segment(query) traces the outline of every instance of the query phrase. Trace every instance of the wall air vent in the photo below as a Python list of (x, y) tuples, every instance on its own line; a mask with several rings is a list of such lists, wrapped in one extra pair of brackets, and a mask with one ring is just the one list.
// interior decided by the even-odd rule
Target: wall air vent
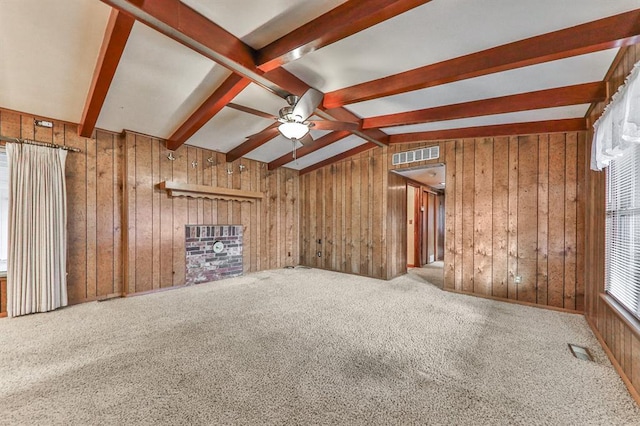
[(392, 165), (408, 164), (421, 161), (437, 159), (439, 158), (439, 146), (434, 146), (430, 147), (424, 148), (417, 150), (404, 152), (393, 154), (392, 161)]

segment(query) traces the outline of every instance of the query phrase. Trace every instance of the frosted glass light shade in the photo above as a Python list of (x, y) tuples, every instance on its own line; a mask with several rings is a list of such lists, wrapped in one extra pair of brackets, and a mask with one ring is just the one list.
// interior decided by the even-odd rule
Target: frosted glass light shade
[(304, 137), (308, 132), (310, 128), (306, 125), (301, 123), (295, 122), (287, 122), (281, 124), (278, 128), (281, 134), (289, 139), (300, 139)]

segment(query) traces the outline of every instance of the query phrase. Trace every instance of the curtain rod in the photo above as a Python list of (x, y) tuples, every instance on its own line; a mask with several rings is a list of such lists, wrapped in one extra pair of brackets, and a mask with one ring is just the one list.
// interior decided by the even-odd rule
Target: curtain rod
[(69, 147), (51, 143), (35, 141), (33, 140), (19, 138), (7, 137), (0, 135), (0, 141), (3, 141), (13, 143), (20, 143), (29, 144), (61, 149), (74, 152), (83, 152), (77, 148)]

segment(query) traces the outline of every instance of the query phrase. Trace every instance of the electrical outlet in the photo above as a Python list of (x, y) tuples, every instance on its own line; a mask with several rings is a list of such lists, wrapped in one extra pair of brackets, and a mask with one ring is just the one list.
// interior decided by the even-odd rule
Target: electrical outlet
[(522, 282), (522, 276), (515, 276), (514, 281), (515, 284), (521, 284)]
[(322, 256), (321, 251), (317, 251), (317, 257), (321, 257)]

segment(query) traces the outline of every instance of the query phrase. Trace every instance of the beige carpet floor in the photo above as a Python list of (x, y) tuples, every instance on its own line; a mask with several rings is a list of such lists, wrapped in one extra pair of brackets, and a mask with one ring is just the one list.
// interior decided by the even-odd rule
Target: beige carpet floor
[[(575, 425), (639, 425), (640, 413), (582, 317), (444, 292), (409, 274), (388, 282), (318, 270), (296, 269), (261, 272), (228, 280), (144, 296), (78, 305), (48, 313), (0, 321), (0, 424), (28, 424), (302, 424)], [(569, 353), (567, 342), (588, 346), (597, 362), (579, 361)]]
[(420, 268), (409, 268), (408, 273), (419, 277), (441, 289), (444, 287), (444, 270), (443, 272), (444, 265), (444, 261), (438, 261), (428, 264)]

